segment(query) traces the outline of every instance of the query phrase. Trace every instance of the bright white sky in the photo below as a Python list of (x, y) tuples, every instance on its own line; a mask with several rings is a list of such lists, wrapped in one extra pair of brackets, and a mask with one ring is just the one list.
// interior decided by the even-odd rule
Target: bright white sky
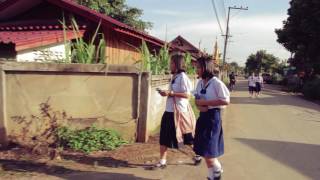
[[(287, 10), (289, 7), (289, 0), (214, 0), (217, 8), (219, 12), (219, 16), (224, 33), (225, 33), (227, 8), (224, 10), (223, 5), (227, 6), (239, 6), (248, 7), (249, 11), (244, 11), (232, 10), (230, 18), (230, 33), (232, 37), (229, 44), (227, 55), (227, 62), (235, 61), (243, 65), (250, 54), (254, 53), (258, 50), (263, 49), (282, 59), (287, 59), (291, 54), (276, 42), (276, 35), (273, 30), (282, 27), (282, 23), (287, 17)], [(142, 19), (154, 23), (154, 28), (150, 30), (150, 34), (164, 40), (170, 41), (180, 34), (182, 36), (198, 47), (201, 40), (201, 49), (206, 49), (207, 52), (212, 53), (215, 40), (217, 36), (220, 50), (223, 51), (223, 38), (214, 13), (211, 0), (126, 0), (130, 6), (143, 9), (144, 13)], [(167, 36), (166, 33), (166, 26), (167, 28)]]

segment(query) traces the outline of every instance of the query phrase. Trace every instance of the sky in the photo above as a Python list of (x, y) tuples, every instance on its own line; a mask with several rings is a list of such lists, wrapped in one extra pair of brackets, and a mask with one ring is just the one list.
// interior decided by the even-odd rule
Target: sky
[[(289, 7), (289, 0), (214, 0), (217, 8), (219, 18), (223, 33), (225, 34), (227, 14), (227, 7), (231, 6), (244, 7), (248, 7), (248, 11), (231, 10), (230, 17), (230, 33), (231, 37), (228, 44), (226, 62), (236, 62), (242, 65), (246, 62), (247, 57), (251, 54), (255, 53), (259, 50), (263, 49), (281, 59), (287, 59), (291, 54), (287, 51), (276, 41), (277, 37), (273, 30), (283, 27), (283, 21), (287, 19), (287, 10)], [(221, 53), (223, 50), (224, 38), (221, 33), (211, 0), (127, 0), (128, 6), (136, 7), (143, 10), (142, 20), (153, 22), (153, 28), (147, 32), (151, 33), (149, 34), (164, 40), (170, 41), (180, 34), (194, 45), (199, 48), (199, 41), (201, 49), (205, 49), (207, 53), (212, 53), (215, 40), (217, 39)]]

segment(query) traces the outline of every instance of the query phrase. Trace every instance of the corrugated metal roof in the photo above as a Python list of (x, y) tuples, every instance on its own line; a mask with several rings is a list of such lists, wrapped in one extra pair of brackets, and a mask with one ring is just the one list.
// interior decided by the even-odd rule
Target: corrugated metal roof
[[(11, 43), (15, 44), (16, 47), (16, 51), (19, 51), (47, 45), (58, 43), (60, 43), (64, 41), (64, 36), (63, 31), (59, 30), (43, 30), (39, 31), (0, 31), (0, 43), (10, 44)], [(66, 33), (66, 37), (68, 40), (76, 38), (78, 36), (83, 36), (84, 31), (82, 30), (79, 35), (75, 35), (73, 31), (67, 31)]]

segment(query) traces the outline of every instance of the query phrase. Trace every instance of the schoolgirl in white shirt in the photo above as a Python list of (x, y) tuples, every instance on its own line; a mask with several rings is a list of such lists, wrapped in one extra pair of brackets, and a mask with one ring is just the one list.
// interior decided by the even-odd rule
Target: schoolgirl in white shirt
[(252, 74), (251, 72), (251, 76), (248, 77), (248, 84), (249, 90), (248, 88), (250, 96), (253, 97), (253, 96), (256, 91), (256, 79), (253, 72)]
[(255, 89), (257, 98), (260, 94), (261, 90), (263, 86), (263, 78), (260, 73), (258, 73), (255, 79), (256, 88), (255, 86)]
[(223, 82), (214, 76), (214, 66), (213, 62), (210, 58), (202, 57), (197, 60), (197, 73), (201, 79), (197, 85), (195, 97), (196, 97), (196, 104), (200, 112), (200, 116), (197, 121), (194, 142), (194, 150), (196, 154), (201, 156), (205, 158), (208, 169), (208, 179), (213, 180), (217, 178), (220, 178), (223, 171), (220, 163), (218, 158), (224, 154), (224, 145), (222, 125), (221, 114), (221, 108), (229, 104), (230, 100), (230, 93), (228, 89)]
[[(191, 88), (192, 90), (191, 82), (185, 72), (185, 64), (183, 55), (175, 55), (171, 57), (170, 67), (172, 75), (172, 79), (170, 85), (169, 90), (159, 90), (160, 95), (167, 98), (166, 109), (162, 117), (160, 128), (160, 159), (159, 163), (155, 164), (153, 168), (166, 168), (167, 153), (167, 149), (170, 148), (178, 149), (181, 144), (192, 145), (195, 127), (195, 117), (190, 104), (189, 103), (189, 98), (191, 94)], [(184, 117), (177, 120), (176, 116), (178, 112), (180, 117)]]

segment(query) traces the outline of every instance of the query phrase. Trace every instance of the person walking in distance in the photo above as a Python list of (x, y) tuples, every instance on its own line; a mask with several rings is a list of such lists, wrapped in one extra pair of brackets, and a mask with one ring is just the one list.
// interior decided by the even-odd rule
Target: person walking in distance
[(232, 72), (229, 76), (229, 88), (231, 92), (232, 90), (233, 92), (234, 88), (236, 82), (236, 78), (234, 72)]
[(195, 153), (201, 156), (205, 159), (208, 170), (208, 180), (215, 180), (220, 179), (223, 171), (222, 166), (218, 159), (218, 158), (224, 154), (224, 144), (222, 124), (221, 113), (221, 108), (229, 104), (230, 102), (230, 93), (228, 89), (223, 82), (214, 76), (214, 65), (211, 59), (206, 57), (202, 57), (197, 60), (197, 74), (201, 79), (198, 83), (196, 89), (196, 100), (195, 102), (200, 112), (200, 115), (197, 121), (196, 126), (195, 136), (194, 143), (194, 149)]
[(185, 72), (185, 61), (183, 55), (175, 55), (171, 57), (170, 68), (172, 75), (172, 79), (170, 85), (169, 90), (162, 90), (158, 89), (160, 95), (167, 98), (166, 109), (162, 117), (160, 128), (160, 159), (159, 163), (155, 164), (153, 168), (155, 169), (160, 168), (162, 169), (166, 167), (167, 163), (167, 149), (172, 148), (179, 149), (180, 145), (193, 145), (195, 126), (195, 118), (194, 113), (191, 106), (189, 102), (189, 98), (191, 94), (191, 82)]
[(252, 99), (254, 97), (254, 93), (256, 92), (255, 88), (256, 90), (256, 83), (254, 73), (251, 73), (251, 76), (248, 77), (248, 81), (249, 93)]
[(256, 93), (256, 97), (259, 97), (261, 90), (263, 87), (263, 78), (259, 72), (255, 78), (255, 82), (256, 86), (255, 89)]

